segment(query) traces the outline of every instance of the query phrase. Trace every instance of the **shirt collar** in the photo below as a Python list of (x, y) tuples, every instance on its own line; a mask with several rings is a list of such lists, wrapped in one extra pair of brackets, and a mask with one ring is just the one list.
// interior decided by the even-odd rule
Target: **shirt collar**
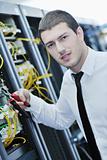
[(95, 62), (96, 57), (95, 56), (95, 51), (92, 49), (88, 47), (88, 54), (86, 59), (81, 69), (81, 71), (82, 71), (88, 75), (89, 75), (89, 76), (93, 74), (94, 70)]

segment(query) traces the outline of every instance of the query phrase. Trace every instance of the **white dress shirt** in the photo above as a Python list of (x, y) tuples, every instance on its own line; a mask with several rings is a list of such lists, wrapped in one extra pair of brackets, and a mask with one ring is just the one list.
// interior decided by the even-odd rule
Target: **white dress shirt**
[[(99, 149), (103, 160), (107, 160), (107, 52), (99, 52), (89, 48), (89, 52), (85, 62), (81, 70), (85, 73), (84, 74), (81, 80), (83, 96), (85, 105), (87, 112), (96, 140)], [(32, 115), (34, 120), (38, 123), (42, 123), (48, 126), (52, 127), (56, 129), (65, 129), (70, 127), (74, 121), (75, 120), (77, 120), (77, 122), (85, 138), (85, 136), (84, 131), (82, 125), (79, 114), (78, 110), (76, 92), (76, 88), (74, 80), (72, 76), (72, 72), (69, 68), (65, 73), (63, 79), (62, 85), (60, 93), (60, 96), (56, 104), (48, 104), (39, 98), (31, 94), (31, 108), (29, 109)]]

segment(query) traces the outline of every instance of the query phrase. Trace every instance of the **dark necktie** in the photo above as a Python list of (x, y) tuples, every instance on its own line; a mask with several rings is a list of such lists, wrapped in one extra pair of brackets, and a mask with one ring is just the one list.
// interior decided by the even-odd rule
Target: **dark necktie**
[(80, 72), (76, 74), (72, 74), (75, 80), (75, 82), (77, 89), (77, 100), (79, 112), (81, 119), (82, 123), (85, 133), (88, 143), (88, 144), (90, 151), (91, 156), (93, 160), (101, 160), (101, 157), (97, 146), (96, 143), (92, 129), (87, 115), (84, 103), (82, 94), (82, 90), (80, 81), (82, 76), (83, 76), (83, 72)]

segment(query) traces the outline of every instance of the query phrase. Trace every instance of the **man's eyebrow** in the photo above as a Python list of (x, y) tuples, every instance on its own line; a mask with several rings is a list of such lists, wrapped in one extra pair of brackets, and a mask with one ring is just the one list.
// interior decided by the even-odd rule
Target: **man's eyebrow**
[[(67, 34), (66, 32), (64, 33), (57, 38), (58, 39), (62, 38), (63, 36)], [(46, 46), (54, 42), (55, 41), (50, 41), (44, 44), (46, 45)]]

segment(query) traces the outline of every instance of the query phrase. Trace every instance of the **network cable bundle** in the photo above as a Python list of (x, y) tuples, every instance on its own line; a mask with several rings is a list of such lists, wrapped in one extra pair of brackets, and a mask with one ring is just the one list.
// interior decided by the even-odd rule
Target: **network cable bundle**
[(11, 103), (9, 103), (9, 96), (6, 86), (4, 86), (4, 84), (2, 80), (0, 80), (0, 136), (5, 147), (7, 147), (11, 144), (15, 137), (22, 129), (22, 127), (19, 121), (18, 114), (15, 110)]
[(16, 135), (22, 130), (22, 126), (19, 120), (18, 115), (18, 114), (14, 108), (14, 106), (10, 103), (10, 99), (11, 97), (9, 92), (8, 89), (4, 83), (4, 81), (2, 77), (3, 77), (2, 69), (4, 62), (4, 61), (1, 55), (0, 56), (0, 137), (5, 147), (8, 147), (13, 141)]
[[(25, 49), (22, 41), (31, 41), (38, 44), (39, 42), (40, 44), (40, 39), (38, 38), (33, 39), (25, 38), (20, 38), (16, 36), (18, 34), (16, 33), (21, 33), (21, 30), (16, 28), (15, 24), (11, 25), (7, 24), (7, 22), (0, 22), (0, 28), (1, 28), (6, 40), (8, 48), (10, 51), (11, 55), (13, 59), (18, 73), (20, 77), (21, 82), (24, 88), (25, 88), (31, 91), (32, 92), (36, 93), (37, 95), (52, 103), (52, 100), (45, 95), (45, 92), (47, 95), (48, 91), (47, 88), (43, 87), (42, 82), (43, 79), (46, 78), (53, 76), (51, 75), (53, 74), (49, 73), (48, 72), (50, 65), (50, 60), (49, 53), (47, 53), (48, 59), (48, 66), (45, 74), (44, 75), (40, 75), (38, 71), (31, 62), (30, 62)], [(12, 21), (11, 18), (10, 21)], [(13, 28), (13, 33), (12, 31)]]
[(17, 32), (19, 32), (21, 31), (14, 26), (9, 24), (3, 23), (5, 22), (0, 21), (0, 30), (2, 30), (3, 34), (7, 37), (12, 36), (10, 37), (14, 37), (15, 36)]

